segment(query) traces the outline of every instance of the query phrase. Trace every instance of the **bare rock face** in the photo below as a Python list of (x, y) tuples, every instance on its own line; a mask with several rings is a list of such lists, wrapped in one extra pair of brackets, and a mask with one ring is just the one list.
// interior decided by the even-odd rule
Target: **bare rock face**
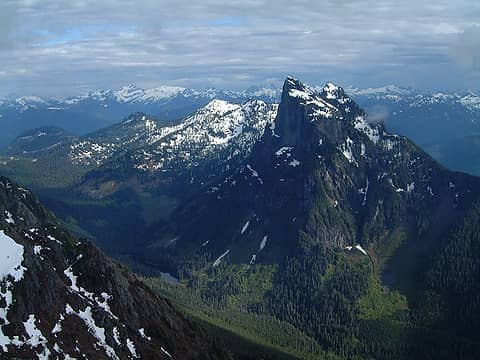
[(38, 199), (29, 191), (19, 187), (6, 178), (0, 178), (0, 252), (1, 256), (0, 277), (0, 358), (5, 359), (23, 358), (60, 359), (82, 358), (100, 359), (229, 359), (229, 355), (218, 349), (206, 338), (202, 331), (186, 319), (167, 301), (154, 294), (128, 270), (106, 257), (90, 243), (78, 240), (62, 229), (53, 215), (39, 203)]

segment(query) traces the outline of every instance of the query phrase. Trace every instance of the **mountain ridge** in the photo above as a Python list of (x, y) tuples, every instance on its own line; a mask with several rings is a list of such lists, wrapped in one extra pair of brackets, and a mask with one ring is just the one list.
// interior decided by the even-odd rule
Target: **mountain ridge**
[[(407, 138), (389, 133), (384, 123), (366, 112), (340, 87), (330, 82), (320, 88), (310, 87), (289, 76), (284, 83), (281, 104), (277, 107), (255, 100), (239, 105), (216, 100), (168, 131), (146, 115), (136, 114), (119, 124), (100, 132), (98, 136), (128, 144), (123, 150), (80, 176), (81, 181), (49, 199), (53, 209), (95, 233), (103, 248), (146, 274), (167, 276), (175, 281), (169, 295), (192, 297), (189, 301), (212, 314), (233, 312), (236, 320), (260, 316), (287, 324), (314, 341), (327, 352), (341, 357), (384, 358), (393, 353), (399, 358), (422, 358), (474, 354), (477, 350), (477, 293), (474, 285), (480, 263), (467, 254), (480, 243), (475, 223), (480, 195), (480, 178), (447, 170)], [(162, 159), (162, 165), (144, 170), (136, 168), (139, 163), (156, 165)], [(124, 138), (125, 126), (131, 126), (132, 132)], [(446, 269), (459, 269), (460, 277)], [(227, 158), (238, 149), (238, 158)]]
[[(242, 166), (232, 172), (211, 191), (205, 191), (182, 205), (157, 232), (159, 237), (148, 244), (148, 254), (140, 255), (147, 263), (157, 264), (193, 286), (200, 295), (223, 309), (240, 300), (239, 307), (272, 315), (283, 321), (289, 321), (331, 351), (339, 351), (342, 355), (383, 358), (391, 351), (406, 357), (412, 353), (418, 358), (442, 353), (455, 353), (460, 346), (464, 355), (475, 353), (475, 335), (470, 332), (471, 345), (462, 338), (434, 337), (435, 331), (451, 334), (454, 327), (438, 318), (417, 338), (435, 343), (435, 347), (399, 338), (380, 346), (381, 338), (369, 338), (378, 320), (393, 332), (400, 323), (404, 332), (418, 332), (424, 324), (408, 319), (416, 313), (423, 313), (422, 306), (431, 301), (430, 292), (437, 294), (446, 318), (455, 319), (455, 305), (464, 295), (457, 295), (447, 300), (439, 282), (433, 287), (427, 279), (430, 270), (457, 230), (478, 202), (480, 179), (446, 170), (406, 138), (387, 133), (380, 123), (369, 123), (367, 115), (338, 87), (329, 83), (319, 93), (292, 78), (286, 79), (274, 131), (268, 127)], [(275, 275), (261, 279), (268, 284), (252, 299), (248, 295), (252, 289), (242, 287), (252, 277), (272, 271)], [(459, 327), (476, 328), (465, 319)], [(480, 241), (479, 236), (472, 235), (472, 244)], [(468, 272), (467, 278), (474, 279), (474, 270)], [(467, 302), (476, 303), (474, 294)], [(377, 308), (377, 302), (386, 307)]]
[[(68, 100), (54, 99), (49, 100), (36, 97), (26, 97), (0, 102), (0, 113), (4, 130), (0, 135), (0, 145), (6, 145), (23, 132), (42, 126), (55, 126), (64, 128), (70, 132), (82, 136), (88, 133), (113, 124), (118, 120), (138, 111), (150, 114), (164, 125), (175, 125), (215, 98), (239, 104), (251, 99), (257, 99), (270, 103), (280, 102), (281, 89), (269, 84), (267, 87), (251, 87), (242, 91), (212, 89), (202, 90), (195, 90), (178, 87), (161, 87), (145, 90), (132, 86), (126, 86), (116, 90), (99, 90), (83, 96), (73, 97)], [(478, 93), (466, 91), (421, 91), (392, 85), (378, 88), (359, 89), (350, 87), (346, 89), (360, 105), (367, 110), (376, 121), (383, 121), (391, 132), (407, 136), (419, 144), (438, 160), (453, 169), (479, 174), (480, 165), (475, 155), (480, 149), (478, 143), (480, 104)], [(317, 91), (321, 91), (321, 87), (313, 86)]]
[(187, 320), (167, 301), (154, 294), (125, 268), (108, 259), (91, 244), (74, 238), (61, 228), (51, 212), (44, 208), (30, 191), (18, 186), (6, 178), (0, 177), (0, 245), (2, 249), (2, 267), (1, 273), (0, 352), (3, 358), (39, 358), (88, 356), (100, 359), (141, 358), (148, 359), (195, 358), (201, 357), (217, 359), (231, 356), (219, 348), (215, 348), (202, 331)]

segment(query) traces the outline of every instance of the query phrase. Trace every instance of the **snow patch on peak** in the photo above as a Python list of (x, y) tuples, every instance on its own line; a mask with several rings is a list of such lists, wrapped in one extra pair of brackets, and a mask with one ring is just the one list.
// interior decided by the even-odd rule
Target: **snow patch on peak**
[(301, 165), (300, 161), (296, 160), (298, 159), (294, 159), (287, 165), (294, 167), (300, 166)]
[(9, 223), (10, 224), (15, 224), (15, 222), (12, 215), (9, 211), (5, 211), (5, 215), (8, 217), (5, 218), (5, 222)]
[(287, 158), (288, 157), (291, 155), (290, 152), (293, 148), (294, 147), (282, 147), (276, 151), (275, 154), (278, 157), (284, 155), (282, 154), (287, 154)]
[[(0, 307), (0, 323), (7, 325), (9, 324), (8, 315), (9, 310), (14, 301), (13, 294), (14, 283), (21, 280), (26, 269), (21, 265), (23, 261), (24, 249), (22, 245), (16, 243), (13, 239), (6, 235), (4, 231), (0, 229), (0, 282), (4, 284), (0, 289), (0, 297), (3, 301), (2, 307)], [(16, 339), (12, 339), (4, 334), (1, 325), (0, 328), (0, 349), (7, 353), (7, 345), (14, 344)]]
[(241, 234), (246, 233), (244, 232), (248, 229), (249, 225), (250, 222), (248, 220), (244, 225), (241, 230)]
[(368, 256), (367, 252), (363, 249), (361, 245), (357, 244), (355, 247), (356, 249), (363, 253), (363, 254)]
[(480, 96), (472, 95), (474, 94), (470, 94), (466, 96), (465, 96), (460, 99), (460, 103), (471, 110), (480, 110)]
[(37, 328), (36, 323), (35, 315), (34, 314), (30, 314), (27, 320), (23, 324), (27, 334), (28, 334), (29, 338), (27, 342), (27, 344), (33, 347), (35, 347), (41, 344), (45, 344), (47, 340), (46, 339), (43, 335), (41, 331)]
[(256, 179), (260, 182), (259, 183), (263, 185), (263, 181), (261, 177), (259, 175), (257, 171), (252, 168), (248, 163), (246, 166), (247, 168), (251, 173), (253, 177), (258, 178)]
[(290, 89), (288, 95), (295, 98), (300, 98), (304, 100), (309, 100), (311, 95), (308, 92), (296, 89)]
[(348, 136), (344, 143), (341, 144), (338, 148), (344, 156), (348, 161), (356, 166), (358, 166), (358, 164), (353, 154), (353, 147), (354, 143), (352, 139)]
[(336, 93), (339, 89), (340, 88), (336, 85), (328, 81), (323, 89), (323, 90), (326, 94), (327, 99), (337, 99)]
[(166, 350), (162, 347), (161, 346), (161, 351), (165, 354), (170, 358), (173, 359), (172, 355)]
[(368, 254), (363, 248), (360, 244), (356, 244), (355, 246), (345, 246), (345, 249), (348, 251), (350, 251), (354, 249), (354, 248), (361, 252), (363, 254), (367, 256), (368, 256)]
[(104, 349), (106, 353), (110, 358), (116, 360), (120, 360), (114, 349), (108, 344), (106, 340), (105, 329), (97, 325), (93, 317), (92, 308), (89, 306), (86, 307), (84, 311), (76, 311), (67, 303), (65, 311), (67, 315), (75, 315), (82, 320), (90, 333), (96, 340), (96, 345)]
[(203, 109), (213, 112), (223, 114), (236, 110), (240, 108), (240, 105), (236, 104), (233, 104), (223, 100), (213, 99), (215, 100), (210, 101)]
[(415, 189), (415, 182), (413, 182), (407, 185), (407, 193), (410, 193), (414, 191)]
[(163, 86), (154, 88), (145, 90), (144, 94), (141, 99), (147, 102), (152, 102), (170, 98), (174, 97), (185, 91), (186, 89), (182, 87), (172, 86)]
[(294, 77), (290, 75), (286, 77), (285, 83), (291, 86), (298, 86), (300, 83), (300, 81)]
[(260, 242), (259, 252), (262, 251), (265, 247), (268, 239), (268, 235), (265, 235), (262, 239), (261, 244)]
[(127, 338), (126, 343), (127, 343), (127, 347), (133, 358), (139, 358), (138, 354), (137, 353), (135, 345), (131, 339), (129, 338)]
[(24, 247), (16, 242), (11, 238), (5, 234), (4, 230), (0, 230), (0, 279), (3, 279), (7, 277), (11, 276), (15, 282), (20, 281), (23, 277), (24, 272), (26, 269), (22, 266), (24, 251)]
[(403, 95), (407, 95), (412, 92), (408, 89), (404, 88), (394, 85), (386, 85), (386, 86), (374, 88), (368, 88), (364, 89), (356, 88), (349, 88), (348, 91), (350, 94), (358, 96), (365, 96), (384, 95), (388, 94)]
[(365, 134), (373, 143), (377, 144), (380, 138), (380, 132), (378, 128), (378, 126), (373, 126), (369, 123), (368, 122), (364, 116), (358, 116), (354, 119), (353, 123), (354, 127), (359, 131)]
[(338, 110), (336, 107), (324, 99), (318, 94), (316, 90), (300, 83), (293, 83), (295, 87), (288, 89), (288, 95), (289, 97), (298, 99), (307, 106), (311, 106), (311, 109), (309, 115), (312, 118), (311, 121), (315, 121), (318, 116), (325, 118), (333, 118), (333, 112)]

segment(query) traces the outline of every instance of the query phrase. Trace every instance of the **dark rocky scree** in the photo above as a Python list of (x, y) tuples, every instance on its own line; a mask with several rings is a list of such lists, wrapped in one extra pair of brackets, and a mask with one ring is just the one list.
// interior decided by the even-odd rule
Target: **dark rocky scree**
[[(25, 248), (22, 265), (24, 269), (23, 278), (15, 283), (10, 276), (1, 280), (0, 306), (7, 314), (0, 324), (2, 343), (0, 359), (26, 358), (57, 358), (120, 359), (140, 358), (145, 359), (227, 359), (231, 357), (212, 343), (202, 331), (183, 316), (167, 301), (154, 294), (129, 271), (103, 255), (91, 243), (80, 241), (62, 230), (54, 216), (38, 202), (37, 198), (29, 191), (19, 187), (3, 176), (0, 180), (0, 227), (6, 235)], [(7, 308), (4, 295), (9, 289), (12, 293), (13, 303)]]

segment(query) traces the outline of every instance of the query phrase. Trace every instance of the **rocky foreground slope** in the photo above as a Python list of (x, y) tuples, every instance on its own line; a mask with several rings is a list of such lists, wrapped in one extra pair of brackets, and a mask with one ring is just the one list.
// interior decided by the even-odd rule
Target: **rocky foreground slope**
[(71, 359), (76, 358), (105, 359), (227, 359), (229, 355), (213, 347), (202, 331), (187, 320), (167, 301), (155, 295), (126, 269), (106, 257), (89, 243), (78, 240), (62, 229), (53, 215), (43, 207), (31, 192), (12, 183), (8, 178), (0, 177), (0, 359)]

